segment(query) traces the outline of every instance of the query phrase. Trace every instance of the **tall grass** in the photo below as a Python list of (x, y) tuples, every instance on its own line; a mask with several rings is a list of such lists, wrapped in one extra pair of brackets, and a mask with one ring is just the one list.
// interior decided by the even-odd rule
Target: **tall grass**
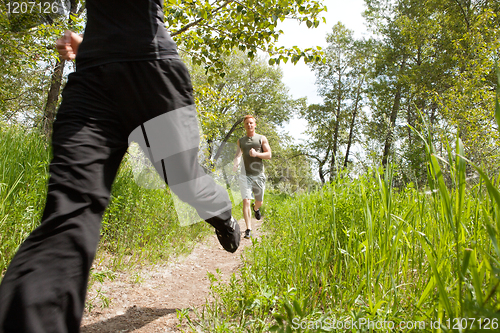
[[(393, 322), (396, 327), (404, 321), (441, 322), (443, 331), (457, 323), (459, 318), (484, 318), (499, 320), (499, 253), (497, 242), (500, 229), (498, 191), (492, 184), (487, 186), (492, 191), (485, 191), (485, 184), (466, 189), (462, 158), (454, 154), (455, 183), (453, 188), (442, 187), (442, 176), (435, 168), (429, 177), (435, 182), (428, 191), (422, 192), (410, 187), (398, 192), (391, 188), (391, 170), (354, 181), (340, 179), (318, 192), (287, 199), (272, 208), (268, 207), (266, 217), (266, 234), (247, 254), (240, 280), (235, 279), (227, 286), (213, 282), (217, 303), (206, 304), (202, 325), (204, 331), (231, 332), (267, 332), (273, 324), (278, 328), (293, 327), (293, 319), (317, 324), (329, 318), (345, 322), (357, 321), (362, 318), (376, 322)], [(468, 325), (477, 329), (480, 325), (469, 320)]]
[[(498, 331), (500, 327), (500, 249), (498, 244), (500, 232), (500, 193), (497, 178), (489, 178), (482, 170), (465, 159), (461, 141), (448, 145), (447, 156), (436, 156), (430, 136), (422, 132), (427, 154), (428, 188), (423, 192), (410, 185), (401, 191), (392, 187), (393, 169), (372, 172), (356, 180), (340, 177), (320, 191), (267, 203), (265, 234), (246, 255), (246, 261), (239, 278), (233, 277), (229, 284), (218, 283), (218, 277), (212, 277), (212, 289), (216, 301), (208, 303), (199, 315), (200, 320), (190, 325), (212, 332), (310, 332), (334, 330), (341, 324), (359, 323), (356, 327), (349, 327), (351, 332), (408, 331), (438, 332), (459, 331)], [(472, 164), (481, 179), (478, 185), (467, 185), (466, 163)], [(500, 125), (500, 106), (497, 100), (496, 115)], [(412, 329), (405, 329), (413, 322)]]
[(46, 191), (47, 171), (50, 154), (46, 142), (41, 134), (35, 131), (29, 131), (20, 127), (0, 127), (0, 252), (0, 275), (2, 275), (19, 246), (27, 236), (39, 223), (45, 201)]
[[(106, 264), (108, 269), (127, 269), (139, 265), (164, 261), (171, 257), (190, 250), (198, 239), (213, 230), (204, 223), (198, 223), (188, 227), (180, 227), (173, 205), (172, 199), (168, 189), (149, 190), (140, 187), (134, 183), (130, 165), (126, 157), (120, 168), (118, 176), (113, 185), (111, 202), (104, 215), (101, 234), (101, 240), (97, 260)], [(50, 154), (49, 146), (44, 137), (35, 131), (29, 131), (20, 127), (0, 127), (0, 156), (2, 156), (0, 168), (0, 277), (4, 274), (9, 263), (19, 246), (32, 230), (39, 225), (45, 202)]]

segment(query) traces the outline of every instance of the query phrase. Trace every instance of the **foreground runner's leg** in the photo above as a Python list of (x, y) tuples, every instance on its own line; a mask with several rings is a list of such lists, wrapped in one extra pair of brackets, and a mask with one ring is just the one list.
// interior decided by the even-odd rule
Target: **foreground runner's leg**
[(113, 119), (102, 118), (99, 110), (92, 112), (83, 108), (77, 109), (63, 102), (55, 122), (52, 140), (53, 152), (53, 159), (50, 165), (50, 175), (46, 205), (41, 224), (24, 242), (10, 264), (0, 287), (0, 333), (14, 333), (78, 332), (84, 307), (88, 275), (96, 250), (100, 235), (100, 220), (109, 200), (111, 187), (123, 155), (127, 147), (126, 138), (119, 140), (112, 129), (117, 127)]
[(134, 130), (129, 137), (129, 141), (138, 143), (152, 162), (159, 175), (163, 178), (173, 192), (183, 201), (195, 208), (199, 216), (214, 227), (219, 241), (226, 251), (235, 252), (239, 245), (240, 239), (239, 223), (231, 216), (231, 202), (226, 190), (216, 183), (203, 169), (199, 164), (198, 159), (199, 132), (195, 115), (196, 113), (194, 105), (169, 112), (154, 118)]

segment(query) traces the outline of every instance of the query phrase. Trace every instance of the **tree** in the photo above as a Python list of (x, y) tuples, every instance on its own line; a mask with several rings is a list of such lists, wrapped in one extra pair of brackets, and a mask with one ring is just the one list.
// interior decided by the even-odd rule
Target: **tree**
[[(368, 10), (364, 13), (374, 31), (379, 35), (380, 43), (370, 96), (373, 125), (371, 136), (376, 140), (383, 136), (382, 165), (386, 164), (390, 155), (404, 167), (408, 167), (403, 174), (422, 182), (426, 179), (422, 144), (407, 124), (418, 129), (421, 124), (421, 114), (429, 120), (435, 140), (454, 142), (453, 136), (458, 134), (470, 149), (467, 153), (470, 158), (485, 161), (484, 156), (493, 154), (485, 148), (492, 145), (490, 139), (493, 134), (490, 130), (493, 119), (493, 96), (491, 89), (493, 61), (498, 45), (498, 18), (492, 14), (498, 9), (498, 3), (493, 1), (462, 1), (454, 0), (421, 2), (413, 0), (366, 0)], [(398, 146), (399, 153), (395, 154)]]
[(453, 62), (453, 70), (448, 70), (451, 83), (444, 91), (436, 96), (437, 109), (447, 121), (464, 143), (467, 156), (477, 164), (482, 164), (494, 173), (498, 173), (498, 154), (500, 146), (500, 140), (494, 119), (494, 104), (496, 80), (494, 67), (499, 55), (500, 43), (500, 18), (498, 14), (500, 7), (499, 1), (479, 0), (469, 1), (451, 1), (446, 5), (438, 1), (433, 1), (432, 4), (441, 17), (442, 32), (451, 42), (447, 49), (447, 53), (451, 54)]
[(282, 81), (283, 74), (280, 68), (271, 66), (262, 58), (257, 56), (252, 59), (248, 58), (246, 54), (238, 50), (234, 50), (231, 54), (223, 59), (225, 64), (223, 77), (210, 77), (201, 66), (190, 65), (195, 95), (196, 103), (207, 145), (209, 159), (215, 159), (219, 148), (225, 142), (231, 141), (232, 134), (238, 129), (242, 128), (241, 121), (246, 114), (252, 114), (258, 119), (257, 124), (260, 130), (264, 127), (271, 132), (276, 132), (276, 128), (291, 118), (304, 103), (303, 99), (295, 100), (289, 96), (288, 89)]
[(351, 115), (348, 138), (343, 167), (347, 169), (352, 144), (356, 141), (355, 136), (357, 137), (359, 133), (356, 129), (359, 122), (358, 120), (360, 116), (364, 116), (363, 108), (365, 104), (366, 92), (367, 92), (368, 74), (371, 66), (373, 66), (373, 59), (372, 54), (375, 49), (375, 44), (373, 40), (362, 40), (353, 42), (353, 55), (351, 63), (351, 67), (352, 69), (350, 75), (352, 79), (352, 88), (350, 91), (350, 97), (351, 103), (350, 105)]
[(378, 124), (379, 131), (371, 131), (372, 135), (382, 140), (382, 166), (386, 166), (390, 157), (393, 153), (393, 149), (397, 133), (396, 123), (400, 114), (401, 105), (405, 97), (407, 86), (404, 80), (407, 72), (409, 53), (407, 36), (403, 30), (410, 29), (411, 22), (407, 12), (399, 15), (398, 4), (392, 1), (372, 1), (366, 0), (368, 8), (365, 14), (375, 31), (382, 35), (382, 41), (379, 45), (376, 56), (376, 65), (373, 73), (374, 81), (370, 95), (373, 117)]
[[(53, 7), (49, 7), (50, 15), (39, 13), (38, 6), (26, 13), (7, 13), (8, 8), (6, 3), (0, 3), (0, 33), (2, 37), (0, 41), (1, 56), (3, 61), (0, 70), (3, 74), (0, 79), (0, 108), (2, 112), (3, 119), (12, 121), (18, 119), (33, 125), (41, 124), (43, 129), (50, 126), (55, 115), (64, 68), (54, 53), (54, 43), (56, 38), (60, 36), (66, 27), (71, 26), (76, 27), (80, 22), (77, 17), (84, 10), (79, 1), (71, 0), (68, 8), (64, 7), (65, 2), (53, 1)], [(42, 4), (52, 4), (48, 1)], [(48, 117), (50, 121), (43, 121)]]
[(36, 90), (38, 81), (28, 73), (26, 62), (31, 62), (36, 63), (37, 59), (35, 54), (30, 54), (30, 45), (34, 45), (34, 39), (31, 34), (24, 32), (16, 33), (11, 25), (11, 22), (5, 2), (0, 2), (0, 75), (0, 109), (3, 120), (11, 121), (16, 115), (15, 111), (21, 108), (28, 109), (33, 100), (31, 95), (39, 93)]
[[(306, 144), (299, 147), (301, 153), (297, 155), (301, 155), (306, 156), (313, 160), (317, 163), (318, 177), (323, 185), (326, 181), (326, 176), (330, 174), (330, 168), (324, 171), (324, 167), (330, 159), (332, 148), (332, 140), (325, 140), (325, 138), (331, 137), (331, 125), (329, 121), (321, 122), (321, 117), (317, 117), (313, 128), (309, 122), (310, 127), (306, 132), (310, 138)], [(320, 105), (310, 105), (308, 109), (311, 110), (311, 114), (315, 111), (326, 112), (327, 107)]]
[(271, 56), (270, 64), (278, 63), (290, 59), (294, 64), (304, 57), (306, 62), (320, 59), (320, 54), (314, 49), (301, 50), (296, 47), (289, 49), (277, 47), (276, 43), (283, 32), (277, 28), (279, 22), (288, 19), (293, 19), (306, 24), (308, 28), (317, 27), (320, 23), (319, 14), (327, 8), (319, 0), (266, 0), (262, 1), (248, 0), (237, 1), (233, 0), (217, 0), (213, 1), (203, 0), (184, 1), (178, 0), (167, 0), (165, 8), (167, 26), (180, 49), (187, 53), (194, 63), (199, 65), (204, 64), (210, 73), (223, 72), (223, 56), (228, 56), (234, 48), (238, 48), (252, 58), (256, 55), (258, 50), (263, 51)]
[[(49, 90), (44, 110), (43, 121), (43, 131), (48, 138), (52, 132), (52, 125), (55, 118), (61, 87), (63, 80), (63, 75), (65, 64), (65, 60), (57, 58), (54, 67), (51, 78)], [(85, 7), (77, 0), (70, 0), (70, 6), (68, 16), (68, 25), (70, 28), (73, 24), (73, 21), (82, 13)]]
[[(366, 65), (369, 58), (368, 43), (356, 42), (353, 37), (353, 32), (347, 29), (340, 21), (332, 28), (332, 33), (327, 35), (328, 46), (325, 51), (324, 62), (315, 62), (311, 66), (316, 75), (319, 95), (323, 97), (323, 105), (310, 105), (306, 112), (302, 112), (302, 116), (308, 121), (309, 125), (308, 133), (311, 137), (307, 149), (311, 150), (308, 155), (313, 156), (318, 163), (320, 178), (323, 182), (325, 174), (323, 167), (329, 158), (329, 167), (330, 181), (335, 175), (335, 169), (339, 166), (347, 167), (351, 147), (354, 141), (356, 121), (362, 109), (362, 104), (365, 82)], [(343, 163), (337, 161), (340, 152), (340, 148), (343, 144), (347, 145)]]

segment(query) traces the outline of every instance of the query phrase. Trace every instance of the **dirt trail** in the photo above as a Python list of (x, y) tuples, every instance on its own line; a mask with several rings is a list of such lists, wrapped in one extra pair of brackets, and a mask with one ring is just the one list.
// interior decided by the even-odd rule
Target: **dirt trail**
[[(224, 278), (228, 279), (241, 265), (241, 253), (244, 248), (252, 244), (251, 240), (241, 238), (240, 248), (234, 253), (229, 253), (223, 250), (214, 234), (204, 242), (197, 244), (191, 254), (165, 265), (145, 268), (139, 272), (121, 273), (112, 281), (106, 280), (104, 284), (95, 283), (88, 295), (93, 296), (99, 287), (111, 301), (110, 307), (102, 309), (97, 307), (90, 312), (85, 312), (81, 327), (81, 333), (119, 333), (123, 332), (146, 333), (155, 333), (180, 332), (176, 309), (199, 308), (204, 304), (209, 295), (209, 289), (210, 283), (207, 277), (207, 271), (216, 274), (217, 268), (221, 271)], [(254, 233), (258, 238), (261, 222), (252, 220)], [(244, 220), (239, 221), (241, 231), (245, 230)], [(139, 276), (140, 284), (134, 282)]]

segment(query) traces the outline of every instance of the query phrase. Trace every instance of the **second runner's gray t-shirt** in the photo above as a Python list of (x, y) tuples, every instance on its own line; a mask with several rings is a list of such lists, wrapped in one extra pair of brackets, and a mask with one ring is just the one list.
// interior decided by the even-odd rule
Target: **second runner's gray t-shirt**
[(251, 137), (245, 136), (239, 139), (239, 144), (243, 154), (244, 168), (242, 168), (242, 174), (244, 174), (252, 176), (256, 176), (264, 172), (264, 168), (263, 159), (256, 157), (251, 157), (249, 154), (250, 149), (254, 148), (255, 151), (259, 153), (263, 152), (262, 147), (262, 135), (256, 134)]

